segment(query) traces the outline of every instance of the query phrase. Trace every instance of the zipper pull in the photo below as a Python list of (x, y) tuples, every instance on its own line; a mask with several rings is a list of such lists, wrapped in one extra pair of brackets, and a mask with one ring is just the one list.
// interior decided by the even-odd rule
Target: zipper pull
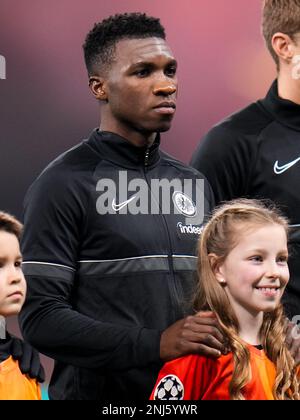
[(149, 147), (146, 149), (144, 161), (144, 166), (146, 167), (148, 166), (148, 162), (149, 158), (150, 149)]

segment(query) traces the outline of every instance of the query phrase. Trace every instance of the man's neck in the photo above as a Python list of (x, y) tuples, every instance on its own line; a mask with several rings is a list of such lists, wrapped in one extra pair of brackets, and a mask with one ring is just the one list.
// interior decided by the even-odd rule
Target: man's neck
[(284, 71), (283, 70), (279, 72), (278, 79), (278, 94), (280, 98), (289, 100), (299, 105), (300, 105), (300, 79), (297, 80), (292, 77), (292, 71), (289, 67), (289, 69)]
[(143, 147), (148, 146), (148, 147), (152, 145), (158, 133), (144, 133), (122, 126), (110, 121), (110, 123), (106, 122), (102, 117), (99, 129), (101, 131), (107, 131), (118, 135), (126, 139), (130, 143), (138, 147)]

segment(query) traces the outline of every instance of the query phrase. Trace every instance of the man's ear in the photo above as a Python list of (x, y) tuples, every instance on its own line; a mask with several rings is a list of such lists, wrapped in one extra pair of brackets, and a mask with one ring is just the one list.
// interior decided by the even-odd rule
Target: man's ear
[(97, 76), (90, 76), (89, 79), (89, 86), (92, 92), (96, 99), (105, 101), (106, 99), (107, 101), (106, 85), (104, 79), (104, 78)]
[(273, 35), (272, 40), (272, 46), (279, 59), (288, 63), (290, 63), (292, 60), (295, 53), (295, 44), (291, 38), (286, 34), (279, 32), (278, 32)]
[(226, 282), (223, 271), (223, 266), (224, 265), (220, 264), (220, 259), (216, 254), (212, 253), (211, 252), (208, 256), (209, 261), (213, 272), (215, 276), (217, 281), (222, 285), (224, 285), (227, 283)]

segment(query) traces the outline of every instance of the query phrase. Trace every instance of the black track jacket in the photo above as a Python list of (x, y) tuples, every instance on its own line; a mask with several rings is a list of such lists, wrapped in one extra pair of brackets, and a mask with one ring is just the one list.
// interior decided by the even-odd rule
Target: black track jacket
[[(196, 259), (196, 245), (202, 223), (193, 223), (196, 209), (201, 214), (195, 188), (187, 200), (174, 190), (169, 197), (164, 193), (159, 207), (155, 206), (159, 199), (152, 189), (152, 180), (192, 180), (193, 185), (203, 177), (195, 170), (177, 161), (159, 150), (159, 137), (149, 149), (136, 147), (118, 135), (95, 130), (89, 138), (59, 157), (47, 167), (30, 188), (25, 199), (25, 228), (22, 241), (23, 267), (28, 284), (28, 295), (20, 317), (24, 337), (40, 351), (55, 359), (55, 369), (50, 383), (49, 394), (51, 399), (148, 400), (160, 367), (159, 348), (161, 332), (188, 312), (195, 279)], [(140, 180), (144, 182), (155, 214), (148, 214), (138, 198), (139, 193), (134, 184)], [(168, 200), (181, 208), (183, 213), (162, 214), (162, 207), (168, 204)], [(205, 183), (205, 196), (203, 200), (206, 214), (210, 209), (212, 197), (210, 187)], [(118, 187), (132, 181), (127, 197), (118, 196)], [(143, 214), (133, 214), (137, 205), (143, 208)], [(104, 207), (110, 211), (103, 215)]]
[(275, 202), (289, 219), (291, 224), (291, 247), (292, 251), (289, 263), (291, 277), (283, 299), (289, 317), (300, 314), (300, 106), (288, 100), (281, 99), (278, 95), (277, 80), (271, 87), (265, 99), (256, 102), (226, 119), (210, 130), (199, 145), (192, 158), (191, 165), (202, 172), (207, 178), (213, 190), (217, 204), (221, 201), (241, 197), (270, 199)]

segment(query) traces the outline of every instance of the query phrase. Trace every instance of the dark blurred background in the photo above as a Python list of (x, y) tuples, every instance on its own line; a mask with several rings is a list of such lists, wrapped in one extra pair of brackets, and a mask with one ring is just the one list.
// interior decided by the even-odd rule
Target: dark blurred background
[[(89, 92), (81, 47), (87, 33), (95, 23), (114, 13), (138, 11), (159, 17), (166, 29), (168, 42), (179, 62), (179, 96), (177, 112), (171, 131), (163, 135), (162, 148), (184, 162), (188, 162), (201, 137), (217, 121), (252, 101), (264, 96), (275, 74), (275, 67), (265, 48), (260, 29), (262, 0), (83, 0), (0, 0), (0, 54), (6, 58), (6, 80), (0, 80), (0, 208), (22, 218), (22, 203), (26, 190), (42, 169), (56, 156), (88, 136), (91, 130), (99, 124), (99, 112), (97, 104)], [(46, 358), (42, 358), (49, 378), (52, 368), (52, 362)], [(19, 335), (16, 319), (9, 321), (9, 329)]]

